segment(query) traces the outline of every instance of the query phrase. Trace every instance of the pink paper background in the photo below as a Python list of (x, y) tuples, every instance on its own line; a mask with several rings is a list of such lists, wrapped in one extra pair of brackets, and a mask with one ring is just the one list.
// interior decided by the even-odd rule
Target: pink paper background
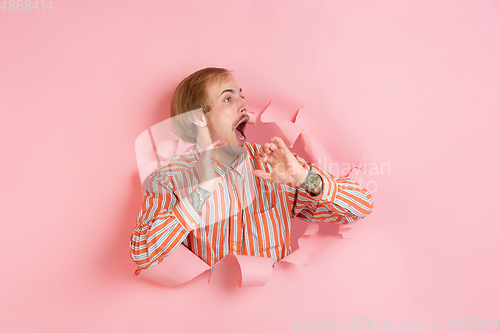
[[(426, 331), (438, 319), (443, 330), (448, 318), (493, 320), (500, 317), (498, 190), (500, 103), (500, 3), (496, 1), (433, 0), (339, 1), (54, 1), (52, 11), (11, 12), (0, 10), (0, 90), (2, 173), (0, 198), (3, 266), (0, 301), (0, 332), (286, 332), (335, 319), (404, 322), (425, 321)], [(209, 285), (204, 275), (175, 290), (137, 279), (127, 245), (141, 204), (142, 194), (133, 146), (138, 134), (167, 117), (170, 98), (177, 83), (190, 72), (209, 66), (232, 68), (251, 105), (262, 110), (272, 97), (288, 103), (292, 109), (304, 106), (317, 125), (316, 136), (341, 163), (390, 164), (390, 173), (355, 175), (371, 182), (375, 212), (348, 231), (348, 240), (326, 236), (309, 245), (310, 257), (307, 267), (279, 265), (264, 287), (237, 288), (237, 262), (228, 260), (213, 274)], [(330, 226), (321, 226), (328, 235)]]

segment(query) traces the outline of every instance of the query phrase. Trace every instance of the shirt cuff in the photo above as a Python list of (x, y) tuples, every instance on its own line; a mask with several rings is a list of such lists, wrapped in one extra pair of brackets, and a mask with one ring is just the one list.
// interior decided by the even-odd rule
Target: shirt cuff
[(200, 224), (202, 220), (199, 214), (195, 210), (189, 201), (187, 197), (180, 201), (173, 207), (172, 212), (184, 228), (189, 232), (196, 228), (200, 228)]

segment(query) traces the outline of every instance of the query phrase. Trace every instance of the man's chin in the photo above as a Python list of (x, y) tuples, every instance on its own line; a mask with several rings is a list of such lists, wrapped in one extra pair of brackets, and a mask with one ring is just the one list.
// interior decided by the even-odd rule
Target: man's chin
[(234, 156), (243, 154), (246, 150), (244, 149), (245, 143), (243, 142), (238, 142), (237, 145), (229, 145), (218, 148), (221, 149), (228, 154)]
[(241, 139), (241, 140), (236, 137), (235, 138), (235, 139), (231, 141), (228, 145), (236, 147), (240, 147), (241, 148), (245, 147), (247, 139)]

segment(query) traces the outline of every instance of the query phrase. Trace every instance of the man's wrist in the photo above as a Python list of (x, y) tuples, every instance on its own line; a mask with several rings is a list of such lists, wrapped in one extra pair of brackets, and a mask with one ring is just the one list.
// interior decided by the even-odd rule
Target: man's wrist
[(194, 191), (189, 194), (188, 199), (191, 204), (195, 210), (198, 214), (201, 214), (201, 208), (205, 203), (207, 199), (211, 196), (211, 192), (199, 186), (194, 189)]
[(321, 176), (308, 170), (307, 171), (307, 175), (305, 179), (299, 186), (300, 187), (304, 189), (308, 192), (314, 195), (319, 195), (322, 191), (323, 186), (323, 182)]

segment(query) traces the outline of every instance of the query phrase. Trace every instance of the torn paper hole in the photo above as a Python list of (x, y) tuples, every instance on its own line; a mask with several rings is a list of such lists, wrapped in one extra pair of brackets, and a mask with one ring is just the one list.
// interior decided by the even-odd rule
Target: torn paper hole
[[(138, 137), (136, 141), (136, 154), (141, 182), (144, 188), (149, 187), (149, 176), (171, 158), (189, 148), (192, 144), (184, 141), (174, 134), (172, 119), (168, 119), (153, 126)], [(307, 112), (303, 107), (288, 112), (276, 106), (280, 103), (270, 103), (261, 115), (261, 121), (274, 126), (275, 135), (282, 137), (287, 145), (292, 146), (300, 136), (303, 142), (304, 148), (313, 161), (317, 163), (320, 157), (331, 158), (328, 150), (324, 145), (313, 137), (313, 123), (305, 116)], [(148, 269), (135, 271), (137, 276), (170, 287), (178, 286), (190, 281), (212, 268), (187, 248), (181, 244), (159, 264)], [(234, 255), (239, 264), (240, 270), (238, 281), (239, 287), (252, 286), (262, 286), (269, 280), (273, 267), (271, 258)], [(298, 241), (299, 245), (297, 249), (277, 263), (286, 263), (301, 266), (306, 266), (308, 260), (301, 246), (301, 242), (304, 238), (313, 237), (318, 233), (319, 227), (314, 223), (309, 223), (305, 231)], [(345, 239), (344, 232), (351, 227), (347, 225), (339, 225), (339, 234)], [(255, 123), (255, 114), (251, 113), (249, 123)], [(217, 269), (217, 262), (212, 269)]]
[[(174, 287), (179, 286), (188, 282), (212, 268), (187, 248), (181, 244), (159, 264), (148, 269), (140, 270), (136, 270), (136, 275), (144, 279), (169, 287)], [(271, 258), (239, 255), (227, 255), (235, 257), (238, 262), (240, 270), (237, 278), (239, 287), (249, 287), (262, 286), (267, 283), (271, 276), (273, 268), (273, 261)], [(315, 236), (318, 232), (319, 228), (316, 223), (309, 223), (299, 240), (299, 248), (297, 249), (277, 263), (284, 262), (299, 266), (303, 266), (307, 265), (307, 258), (301, 246), (301, 238)], [(217, 262), (212, 269), (216, 271), (218, 263)]]

